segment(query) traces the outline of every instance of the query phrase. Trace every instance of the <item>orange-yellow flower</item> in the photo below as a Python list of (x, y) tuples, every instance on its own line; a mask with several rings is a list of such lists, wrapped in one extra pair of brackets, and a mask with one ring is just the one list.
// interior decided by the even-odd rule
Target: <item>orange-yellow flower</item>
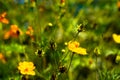
[(33, 28), (30, 26), (29, 26), (26, 32), (26, 36), (27, 34), (33, 41), (34, 39), (33, 32), (34, 32)]
[(18, 67), (18, 71), (19, 70), (21, 74), (26, 75), (35, 75), (35, 70), (34, 72), (35, 67), (33, 63), (34, 62), (30, 62), (24, 61), (25, 62), (20, 62)]
[(68, 49), (72, 51), (73, 52), (78, 53), (76, 54), (86, 55), (87, 53), (85, 48), (79, 47), (80, 44), (76, 41), (70, 41), (68, 44)]
[(33, 28), (30, 26), (29, 26), (26, 32), (27, 35), (32, 36), (34, 31), (33, 32)]
[(114, 33), (112, 35), (113, 39), (116, 43), (120, 43), (120, 35), (118, 35)]
[(120, 1), (117, 2), (117, 7), (120, 8)]
[(0, 22), (5, 23), (3, 24), (8, 24), (9, 23), (8, 19), (5, 18), (5, 17), (7, 13), (5, 12), (3, 12), (0, 16)]
[(18, 27), (17, 25), (11, 25), (11, 26), (10, 30), (5, 33), (4, 38), (5, 39), (9, 39), (11, 37), (18, 38), (18, 36), (22, 34), (22, 32)]
[(6, 60), (3, 54), (1, 52), (0, 55), (0, 60), (4, 63), (6, 63)]

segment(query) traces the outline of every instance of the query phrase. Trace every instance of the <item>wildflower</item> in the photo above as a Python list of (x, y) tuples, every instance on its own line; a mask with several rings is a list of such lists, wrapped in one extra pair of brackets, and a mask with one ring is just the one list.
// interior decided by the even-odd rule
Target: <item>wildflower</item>
[(72, 51), (73, 52), (83, 55), (86, 55), (87, 53), (85, 48), (79, 47), (80, 44), (76, 41), (70, 41), (68, 44), (68, 49)]
[(118, 9), (120, 12), (120, 1), (118, 1), (117, 4)]
[(5, 12), (3, 12), (0, 16), (0, 22), (5, 23), (3, 24), (8, 24), (9, 23), (8, 19), (5, 18), (5, 17), (7, 13)]
[(66, 42), (63, 44), (68, 45), (68, 43)]
[(65, 0), (60, 0), (60, 7), (64, 7), (65, 5)]
[(62, 49), (61, 52), (65, 53), (65, 49)]
[(24, 75), (35, 75), (35, 71), (33, 71), (35, 68), (34, 64), (32, 63), (34, 62), (30, 62), (24, 61), (25, 62), (20, 62), (18, 68), (19, 71), (20, 69), (20, 73)]
[(48, 23), (48, 26), (53, 26), (53, 24), (52, 23)]
[(33, 32), (33, 28), (30, 26), (29, 26), (26, 32), (27, 35), (32, 36), (34, 31)]
[(30, 6), (32, 10), (36, 7), (36, 1), (34, 0), (30, 0)]
[(4, 63), (6, 63), (6, 61), (4, 56), (1, 52), (0, 55), (0, 60)]
[(9, 39), (11, 37), (17, 38), (18, 36), (22, 34), (22, 32), (18, 27), (17, 25), (11, 25), (11, 27), (9, 31), (5, 33), (4, 38), (5, 39)]
[(34, 32), (33, 28), (30, 26), (29, 26), (26, 32), (26, 36), (27, 34), (33, 41), (34, 39), (33, 32)]
[(114, 33), (112, 36), (114, 41), (117, 43), (120, 43), (120, 35), (118, 35)]
[(120, 62), (120, 55), (117, 55), (115, 60), (117, 63)]

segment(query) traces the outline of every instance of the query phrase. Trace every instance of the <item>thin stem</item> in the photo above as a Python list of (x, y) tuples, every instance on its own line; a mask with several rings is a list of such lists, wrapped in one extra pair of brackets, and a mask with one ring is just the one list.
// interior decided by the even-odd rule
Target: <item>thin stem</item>
[(73, 52), (72, 54), (69, 66), (67, 72), (69, 71), (72, 61), (74, 54)]
[(95, 56), (96, 60), (96, 80), (98, 80), (98, 68), (97, 61), (98, 63), (97, 57), (98, 56)]
[(67, 51), (67, 53), (60, 62), (61, 62), (67, 57), (68, 53)]
[(54, 64), (55, 64), (54, 68), (56, 71), (58, 64), (57, 66), (57, 62), (54, 52), (52, 54), (54, 60)]
[(79, 33), (78, 31), (73, 40), (77, 40), (76, 39)]

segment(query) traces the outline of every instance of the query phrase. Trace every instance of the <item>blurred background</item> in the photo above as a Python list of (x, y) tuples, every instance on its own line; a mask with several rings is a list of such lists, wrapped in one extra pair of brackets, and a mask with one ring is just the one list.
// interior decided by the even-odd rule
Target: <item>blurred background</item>
[[(3, 1), (5, 0), (0, 0), (0, 80), (120, 80), (120, 67), (119, 63), (120, 59), (120, 21), (120, 0), (9, 0)], [(24, 76), (20, 74), (17, 68), (20, 61), (29, 61), (33, 62), (36, 68), (35, 67), (36, 76), (29, 76), (29, 79), (24, 79)], [(74, 39), (80, 43), (80, 47), (86, 48), (88, 54), (84, 56), (83, 55), (75, 54), (72, 58), (71, 51), (69, 51), (66, 44)], [(113, 34), (115, 34), (118, 36), (113, 37)], [(83, 29), (85, 30), (79, 31), (79, 30)]]

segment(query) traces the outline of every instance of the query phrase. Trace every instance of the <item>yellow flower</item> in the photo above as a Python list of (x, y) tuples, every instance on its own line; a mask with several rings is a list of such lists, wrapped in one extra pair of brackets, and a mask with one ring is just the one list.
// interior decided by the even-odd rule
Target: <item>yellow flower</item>
[(114, 41), (117, 43), (120, 43), (120, 35), (118, 35), (114, 33), (112, 36)]
[(120, 8), (120, 1), (117, 2), (117, 7)]
[(115, 60), (116, 62), (120, 62), (120, 55), (117, 55)]
[(73, 52), (78, 53), (76, 54), (86, 55), (87, 53), (85, 48), (79, 47), (80, 44), (76, 41), (70, 41), (68, 44), (68, 49)]
[(19, 71), (20, 69), (20, 73), (24, 75), (35, 75), (35, 71), (33, 71), (35, 68), (34, 64), (32, 63), (34, 62), (30, 62), (24, 61), (25, 62), (20, 62), (18, 68)]

